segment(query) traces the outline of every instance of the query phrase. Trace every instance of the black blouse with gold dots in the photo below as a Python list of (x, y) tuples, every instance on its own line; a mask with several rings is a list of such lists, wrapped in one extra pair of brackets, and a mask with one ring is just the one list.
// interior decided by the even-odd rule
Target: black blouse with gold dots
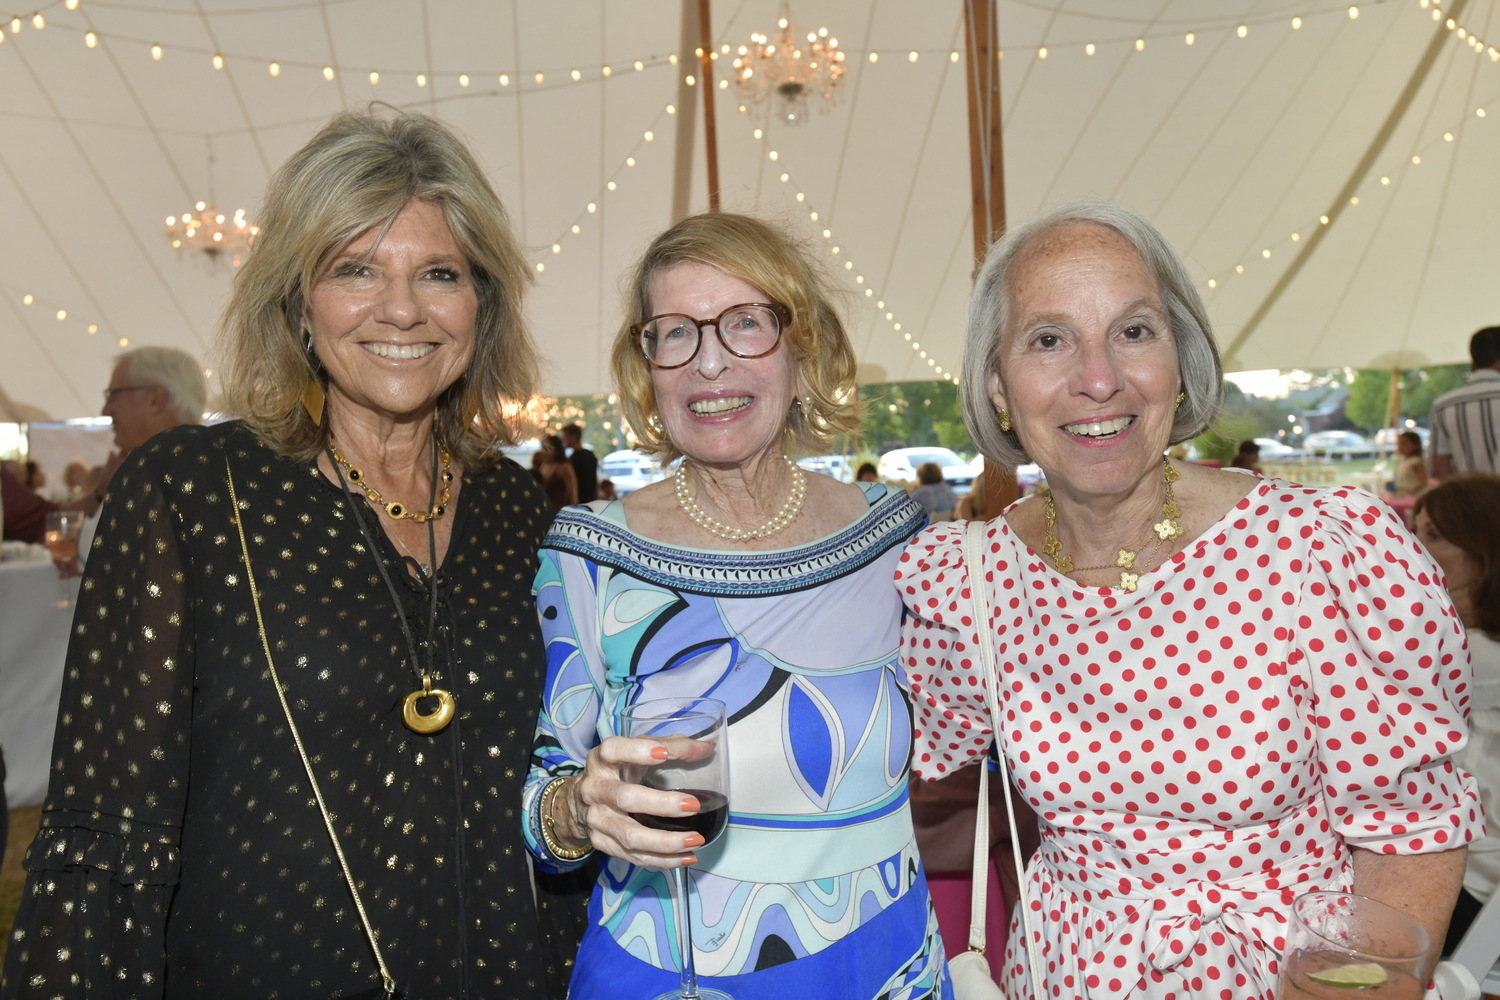
[[(528, 473), (508, 461), (463, 480), (449, 549), (440, 573), (437, 627), (428, 635), (428, 590), (410, 573), (362, 498), (355, 498), (402, 598), (396, 609), (342, 491), (312, 467), (290, 464), (239, 423), (169, 430), (135, 451), (114, 478), (84, 576), (69, 647), (50, 787), (0, 985), (4, 997), (335, 998), (377, 986), (375, 963), (267, 669), (229, 500), (225, 459), (232, 468), (270, 647), (295, 720), (387, 964), (398, 986), (412, 999), (561, 997), (584, 924), (587, 890), (530, 879), (519, 806), (545, 666), (530, 589), (551, 507)], [(421, 737), (402, 725), (402, 702), (415, 683), (398, 615), (405, 615), (423, 656), (434, 643), (435, 682), (457, 698), (456, 720), (440, 733)]]

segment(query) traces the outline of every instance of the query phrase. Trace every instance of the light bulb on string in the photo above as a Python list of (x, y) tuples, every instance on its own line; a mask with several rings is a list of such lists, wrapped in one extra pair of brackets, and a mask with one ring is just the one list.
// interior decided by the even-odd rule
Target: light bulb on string
[(278, 77), (281, 71), (281, 68), (278, 62), (273, 61), (269, 64), (268, 69), (269, 75), (273, 77)]
[(224, 66), (224, 60), (221, 54), (216, 53), (212, 59), (212, 63), (215, 70), (222, 70)]
[(502, 87), (507, 87), (510, 81), (508, 74), (501, 74), (498, 78), (499, 82)]
[(332, 81), (334, 78), (334, 69), (330, 66), (325, 66), (322, 70), (322, 75), (326, 81)]
[(45, 20), (42, 14), (40, 12), (33, 14), (32, 22), (35, 28), (39, 30), (45, 28), (46, 24)]
[(458, 79), (461, 87), (467, 88), (470, 84), (470, 77), (466, 74), (460, 74)]
[(369, 74), (369, 81), (371, 85), (378, 85), (380, 77), (378, 71), (371, 71)]
[(1300, 30), (1302, 23), (1302, 18), (1299, 16), (1294, 16), (1291, 21), (1291, 26), (1293, 30)]
[(151, 58), (155, 61), (160, 61), (163, 56), (163, 48), (159, 45), (153, 45), (150, 50)]
[(88, 48), (94, 48), (97, 44), (97, 35), (92, 31), (88, 31), (84, 37), (85, 43)]

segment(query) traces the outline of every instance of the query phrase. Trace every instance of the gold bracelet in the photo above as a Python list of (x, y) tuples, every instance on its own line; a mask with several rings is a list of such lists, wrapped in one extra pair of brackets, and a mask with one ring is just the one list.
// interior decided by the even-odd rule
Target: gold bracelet
[(548, 784), (540, 797), (541, 820), (540, 825), (545, 845), (549, 851), (562, 860), (571, 861), (581, 860), (595, 849), (590, 843), (577, 850), (569, 850), (562, 847), (557, 839), (552, 812), (555, 799), (562, 786), (572, 775), (555, 779)]

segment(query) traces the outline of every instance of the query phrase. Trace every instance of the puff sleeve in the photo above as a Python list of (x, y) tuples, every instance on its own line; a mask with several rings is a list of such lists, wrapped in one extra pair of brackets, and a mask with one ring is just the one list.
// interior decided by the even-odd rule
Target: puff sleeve
[(1324, 798), (1333, 827), (1350, 845), (1388, 854), (1417, 854), (1450, 850), (1482, 837), (1484, 827), (1476, 783), (1454, 763), (1468, 739), (1467, 714), (1473, 685), (1462, 628), (1445, 590), (1440, 570), (1385, 504), (1359, 490), (1328, 491), (1315, 505), (1317, 516), (1302, 530), (1310, 532), (1309, 563), (1303, 580), (1291, 670), (1309, 685)]
[[(894, 578), (906, 610), (902, 628), (901, 659), (911, 686), (915, 725), (912, 771), (932, 782), (984, 757), (995, 738), (985, 697), (983, 665), (978, 661), (978, 637), (972, 611), (970, 568), (965, 563), (963, 522), (941, 522), (920, 532), (902, 555)], [(986, 569), (985, 585), (994, 588), (995, 572), (1004, 573), (1003, 561)], [(1008, 595), (992, 601), (991, 617), (999, 615), (1012, 598)], [(994, 541), (998, 520), (987, 530), (991, 554), (1001, 551)], [(1001, 654), (1002, 671), (1007, 659)]]

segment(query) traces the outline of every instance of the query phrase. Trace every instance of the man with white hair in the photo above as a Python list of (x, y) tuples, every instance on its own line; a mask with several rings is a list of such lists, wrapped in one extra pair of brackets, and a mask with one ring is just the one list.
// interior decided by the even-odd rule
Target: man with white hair
[(203, 372), (196, 358), (181, 350), (163, 346), (145, 346), (117, 355), (109, 385), (104, 391), (105, 403), (100, 414), (112, 418), (114, 438), (118, 451), (109, 457), (95, 490), (96, 497), (102, 500), (109, 479), (131, 451), (159, 433), (180, 425), (201, 423), (206, 402), (207, 390)]

